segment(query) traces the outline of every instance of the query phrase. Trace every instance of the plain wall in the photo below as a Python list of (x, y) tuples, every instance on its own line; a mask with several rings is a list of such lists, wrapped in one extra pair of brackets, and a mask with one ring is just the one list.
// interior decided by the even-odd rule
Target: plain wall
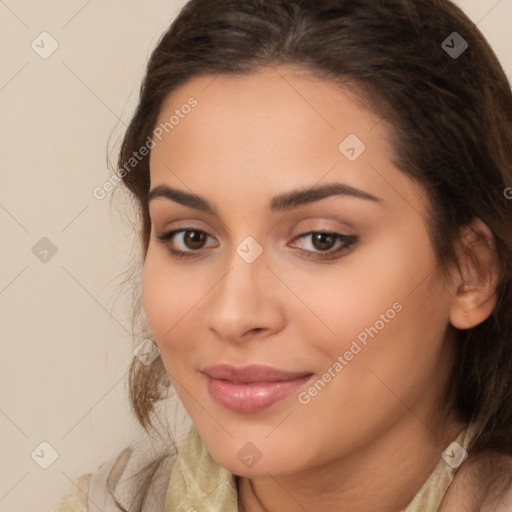
[[(96, 200), (91, 192), (109, 178), (106, 158), (108, 137), (120, 135), (135, 106), (139, 85), (150, 50), (184, 2), (169, 0), (129, 0), (36, 1), (8, 0), (0, 3), (1, 64), (0, 69), (0, 140), (1, 162), (0, 221), (2, 240), (0, 247), (0, 330), (2, 339), (0, 420), (1, 440), (0, 512), (50, 512), (75, 477), (95, 469), (100, 463), (127, 444), (140, 430), (129, 410), (126, 387), (126, 375), (133, 348), (130, 332), (128, 293), (120, 293), (119, 285), (136, 243), (132, 228), (110, 206), (110, 199)], [(493, 46), (508, 74), (512, 77), (512, 46), (510, 42), (512, 0), (459, 0), (459, 4), (478, 25)], [(52, 39), (39, 35), (46, 30), (58, 44), (58, 49), (46, 59), (38, 55), (51, 50)], [(41, 442), (48, 442), (59, 456), (46, 470), (39, 466), (51, 458), (51, 450)]]

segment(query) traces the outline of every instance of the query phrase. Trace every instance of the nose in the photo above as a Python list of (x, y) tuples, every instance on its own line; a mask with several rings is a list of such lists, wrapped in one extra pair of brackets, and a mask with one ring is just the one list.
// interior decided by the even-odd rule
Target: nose
[(279, 282), (267, 267), (263, 255), (253, 262), (249, 264), (235, 253), (228, 271), (212, 291), (206, 317), (207, 327), (220, 339), (234, 343), (241, 343), (256, 339), (263, 339), (279, 332), (285, 325), (284, 303), (280, 299), (282, 291), (279, 290)]

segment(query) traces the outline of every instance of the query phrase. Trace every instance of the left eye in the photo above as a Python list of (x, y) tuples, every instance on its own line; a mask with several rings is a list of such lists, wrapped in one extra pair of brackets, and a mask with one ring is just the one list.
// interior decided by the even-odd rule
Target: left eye
[(355, 242), (356, 237), (332, 232), (310, 232), (299, 236), (296, 240), (308, 240), (300, 249), (309, 252), (318, 253), (335, 253), (348, 248)]

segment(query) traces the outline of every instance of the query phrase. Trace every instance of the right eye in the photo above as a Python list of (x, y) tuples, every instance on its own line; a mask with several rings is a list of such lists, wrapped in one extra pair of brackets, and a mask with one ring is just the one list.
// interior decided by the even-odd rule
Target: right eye
[(157, 235), (156, 238), (162, 243), (163, 243), (172, 255), (178, 257), (191, 257), (196, 256), (199, 251), (208, 247), (207, 243), (209, 237), (212, 241), (214, 239), (205, 232), (201, 230), (190, 228), (180, 229), (170, 231), (161, 235)]

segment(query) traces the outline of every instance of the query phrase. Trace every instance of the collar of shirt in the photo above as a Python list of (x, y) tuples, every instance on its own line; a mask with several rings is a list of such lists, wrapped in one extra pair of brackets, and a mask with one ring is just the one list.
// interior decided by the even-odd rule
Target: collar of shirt
[(226, 470), (215, 461), (206, 448), (195, 427), (192, 426), (186, 441), (181, 449), (172, 469), (163, 512), (198, 512), (204, 510), (218, 510), (224, 512), (238, 512), (237, 500), (236, 479), (234, 474)]

